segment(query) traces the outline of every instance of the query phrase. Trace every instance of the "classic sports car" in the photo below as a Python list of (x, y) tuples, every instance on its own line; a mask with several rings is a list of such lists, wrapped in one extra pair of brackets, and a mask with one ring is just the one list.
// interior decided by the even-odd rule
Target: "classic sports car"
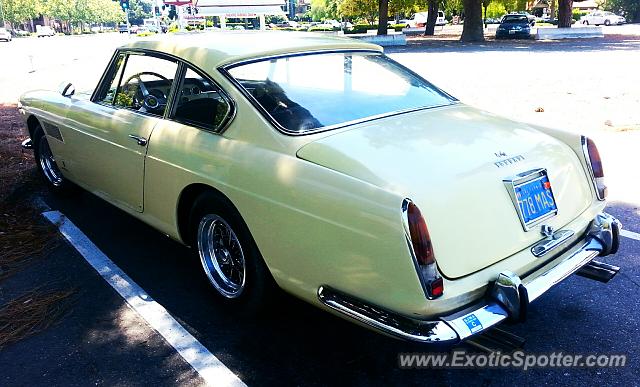
[(79, 185), (195, 250), (219, 299), (246, 313), (268, 307), (275, 285), (315, 305), (389, 335), (431, 344), (454, 344), (506, 320), (523, 320), (529, 303), (574, 272), (606, 282), (620, 269), (593, 259), (617, 252), (620, 222), (603, 212), (606, 189), (597, 146), (587, 137), (510, 121), (465, 105), (384, 55), (381, 47), (349, 39), (283, 32), (233, 33), (214, 32), (134, 42), (116, 50), (96, 88), (90, 94), (75, 94), (71, 83), (57, 91), (32, 91), (19, 99), (30, 137), (22, 145), (34, 150), (37, 165), (52, 191), (67, 192)]

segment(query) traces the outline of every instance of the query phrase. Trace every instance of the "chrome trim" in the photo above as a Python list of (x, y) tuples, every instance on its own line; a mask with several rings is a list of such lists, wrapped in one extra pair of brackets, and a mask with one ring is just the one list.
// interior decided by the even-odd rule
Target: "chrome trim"
[(397, 115), (449, 106), (459, 103), (457, 99), (434, 85), (421, 76), (405, 66), (395, 61), (393, 63), (402, 69), (432, 86), (435, 91), (450, 99), (450, 103), (441, 105), (429, 106), (393, 111), (333, 125), (326, 126), (303, 132), (297, 132), (289, 130), (280, 125), (264, 108), (253, 96), (250, 92), (241, 85), (228, 71), (232, 68), (263, 61), (300, 56), (339, 53), (372, 53), (381, 55), (388, 58), (382, 51), (367, 49), (341, 49), (339, 50), (317, 50), (304, 52), (266, 56), (223, 65), (217, 68), (218, 70), (261, 114), (274, 128), (283, 134), (291, 136), (301, 136), (314, 134), (342, 128), (383, 118), (391, 117)]
[(221, 216), (210, 214), (203, 217), (199, 222), (197, 234), (197, 247), (202, 266), (210, 282), (221, 295), (227, 298), (237, 298), (243, 293), (246, 283), (246, 262), (240, 241), (230, 225)]
[[(546, 176), (548, 180), (549, 178), (548, 174), (545, 168), (538, 168), (511, 176), (503, 179), (503, 182), (513, 203), (515, 209), (522, 226), (525, 231), (529, 231), (533, 229), (533, 227), (541, 223), (545, 220), (557, 214), (558, 212), (557, 203), (554, 195), (554, 202), (556, 205), (556, 209), (548, 213), (541, 217), (527, 223), (524, 220), (524, 214), (523, 214), (515, 194), (515, 186), (523, 184)], [(553, 192), (551, 188), (552, 196)]]
[(599, 201), (604, 201), (606, 198), (606, 184), (604, 187), (604, 191), (605, 191), (604, 195), (601, 195), (599, 190), (597, 181), (592, 166), (587, 144), (587, 137), (583, 135), (581, 137), (581, 143), (585, 160), (590, 178), (591, 176), (592, 185), (594, 189), (596, 197)]
[[(147, 116), (158, 118), (174, 122), (204, 130), (218, 134), (222, 134), (230, 125), (235, 118), (237, 113), (237, 103), (223, 87), (211, 77), (211, 75), (194, 64), (178, 56), (164, 52), (147, 49), (126, 47), (116, 49), (105, 71), (91, 97), (91, 101), (100, 105), (114, 109), (123, 109)], [(109, 85), (103, 84), (112, 70), (113, 64), (116, 60), (119, 54), (125, 55), (125, 62), (122, 66), (126, 67), (129, 54), (140, 55), (149, 55), (161, 58), (175, 60), (178, 65), (172, 86), (167, 97), (167, 105), (163, 115), (147, 114), (129, 109), (118, 107), (113, 104), (105, 104), (100, 101), (95, 101)], [(179, 76), (182, 70), (181, 65), (192, 69), (204, 77), (221, 91), (223, 97), (229, 104), (230, 109), (225, 118), (217, 128), (213, 129), (195, 125), (182, 123), (175, 120), (171, 117), (172, 111), (175, 105), (175, 99), (179, 97), (179, 92), (175, 78)]]
[(500, 273), (488, 296), (458, 312), (431, 320), (419, 320), (407, 317), (367, 303), (326, 286), (321, 286), (318, 290), (318, 298), (325, 306), (384, 333), (407, 340), (430, 344), (453, 345), (485, 330), (507, 319), (518, 319), (530, 302), (535, 300), (551, 288), (592, 261), (596, 256), (610, 254), (618, 242), (618, 235), (615, 230), (619, 230), (620, 224), (612, 215), (602, 213), (597, 215), (584, 236), (583, 244), (558, 262), (552, 262), (553, 266), (540, 269), (522, 280), (515, 273), (505, 272)]
[(325, 305), (360, 322), (377, 329), (389, 335), (413, 341), (431, 344), (440, 344), (451, 345), (457, 343), (459, 339), (455, 331), (443, 321), (423, 321), (413, 319), (373, 306), (326, 286), (321, 286), (318, 290), (318, 298)]
[(575, 233), (571, 230), (561, 230), (556, 232), (544, 239), (534, 245), (531, 249), (531, 253), (536, 257), (540, 257), (546, 254), (559, 246), (564, 242), (571, 238)]
[(30, 138), (21, 142), (21, 145), (22, 149), (29, 150), (33, 149), (33, 142)]
[(42, 135), (39, 140), (38, 149), (38, 162), (40, 165), (44, 177), (55, 187), (60, 187), (63, 183), (63, 177), (55, 161), (55, 158), (48, 144), (46, 135)]
[(498, 302), (507, 311), (510, 316), (516, 316), (519, 318), (521, 314), (521, 303), (520, 288), (522, 285), (521, 279), (514, 273), (509, 271), (504, 271), (499, 274), (490, 292), (490, 296)]
[(413, 202), (409, 198), (404, 198), (402, 205), (402, 222), (405, 236), (410, 253), (418, 276), (425, 295), (430, 300), (440, 297), (434, 297), (431, 292), (431, 284), (441, 277), (437, 266), (437, 262), (434, 256), (434, 262), (428, 265), (420, 265), (416, 256), (411, 239), (408, 216), (408, 205)]
[(143, 137), (132, 134), (130, 134), (127, 136), (137, 142), (138, 145), (142, 146), (146, 146), (147, 144), (147, 139)]

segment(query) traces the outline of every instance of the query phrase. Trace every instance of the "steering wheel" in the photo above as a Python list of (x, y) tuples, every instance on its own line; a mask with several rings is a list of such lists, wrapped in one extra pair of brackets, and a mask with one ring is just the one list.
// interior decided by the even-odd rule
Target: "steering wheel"
[(144, 83), (141, 78), (142, 75), (150, 75), (159, 78), (164, 81), (169, 82), (169, 79), (157, 73), (149, 71), (144, 71), (132, 75), (124, 81), (123, 85), (128, 85), (131, 80), (135, 79), (139, 82), (137, 84), (142, 97), (142, 101), (141, 105), (147, 110), (163, 110), (167, 103), (167, 98), (162, 91), (155, 89), (149, 90)]

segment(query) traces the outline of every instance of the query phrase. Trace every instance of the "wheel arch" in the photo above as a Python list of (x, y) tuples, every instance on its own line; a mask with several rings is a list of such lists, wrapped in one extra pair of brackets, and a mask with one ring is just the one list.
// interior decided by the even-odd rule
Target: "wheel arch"
[(207, 184), (201, 183), (193, 183), (183, 188), (178, 198), (177, 211), (177, 227), (180, 238), (185, 245), (191, 245), (193, 237), (189, 232), (190, 228), (189, 219), (191, 210), (196, 200), (202, 195), (206, 193), (209, 193), (217, 197), (220, 201), (234, 210), (240, 217), (242, 221), (246, 223), (237, 208), (229, 198), (223, 193), (217, 189)]
[(39, 120), (35, 115), (31, 114), (28, 118), (26, 122), (29, 135), (32, 140), (34, 140), (34, 133), (36, 129), (38, 126), (42, 127), (42, 126)]

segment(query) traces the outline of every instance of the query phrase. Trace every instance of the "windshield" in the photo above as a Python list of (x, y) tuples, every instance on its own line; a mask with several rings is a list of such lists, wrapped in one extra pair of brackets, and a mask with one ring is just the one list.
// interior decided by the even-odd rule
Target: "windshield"
[(528, 20), (526, 16), (505, 16), (502, 22), (503, 23), (511, 24), (518, 23), (528, 23)]
[(454, 99), (424, 80), (380, 53), (356, 52), (340, 52), (292, 56), (265, 60), (233, 66), (227, 70), (271, 119), (286, 131), (301, 134), (328, 127), (343, 125), (370, 117), (384, 115), (401, 111), (440, 106), (450, 104)]

